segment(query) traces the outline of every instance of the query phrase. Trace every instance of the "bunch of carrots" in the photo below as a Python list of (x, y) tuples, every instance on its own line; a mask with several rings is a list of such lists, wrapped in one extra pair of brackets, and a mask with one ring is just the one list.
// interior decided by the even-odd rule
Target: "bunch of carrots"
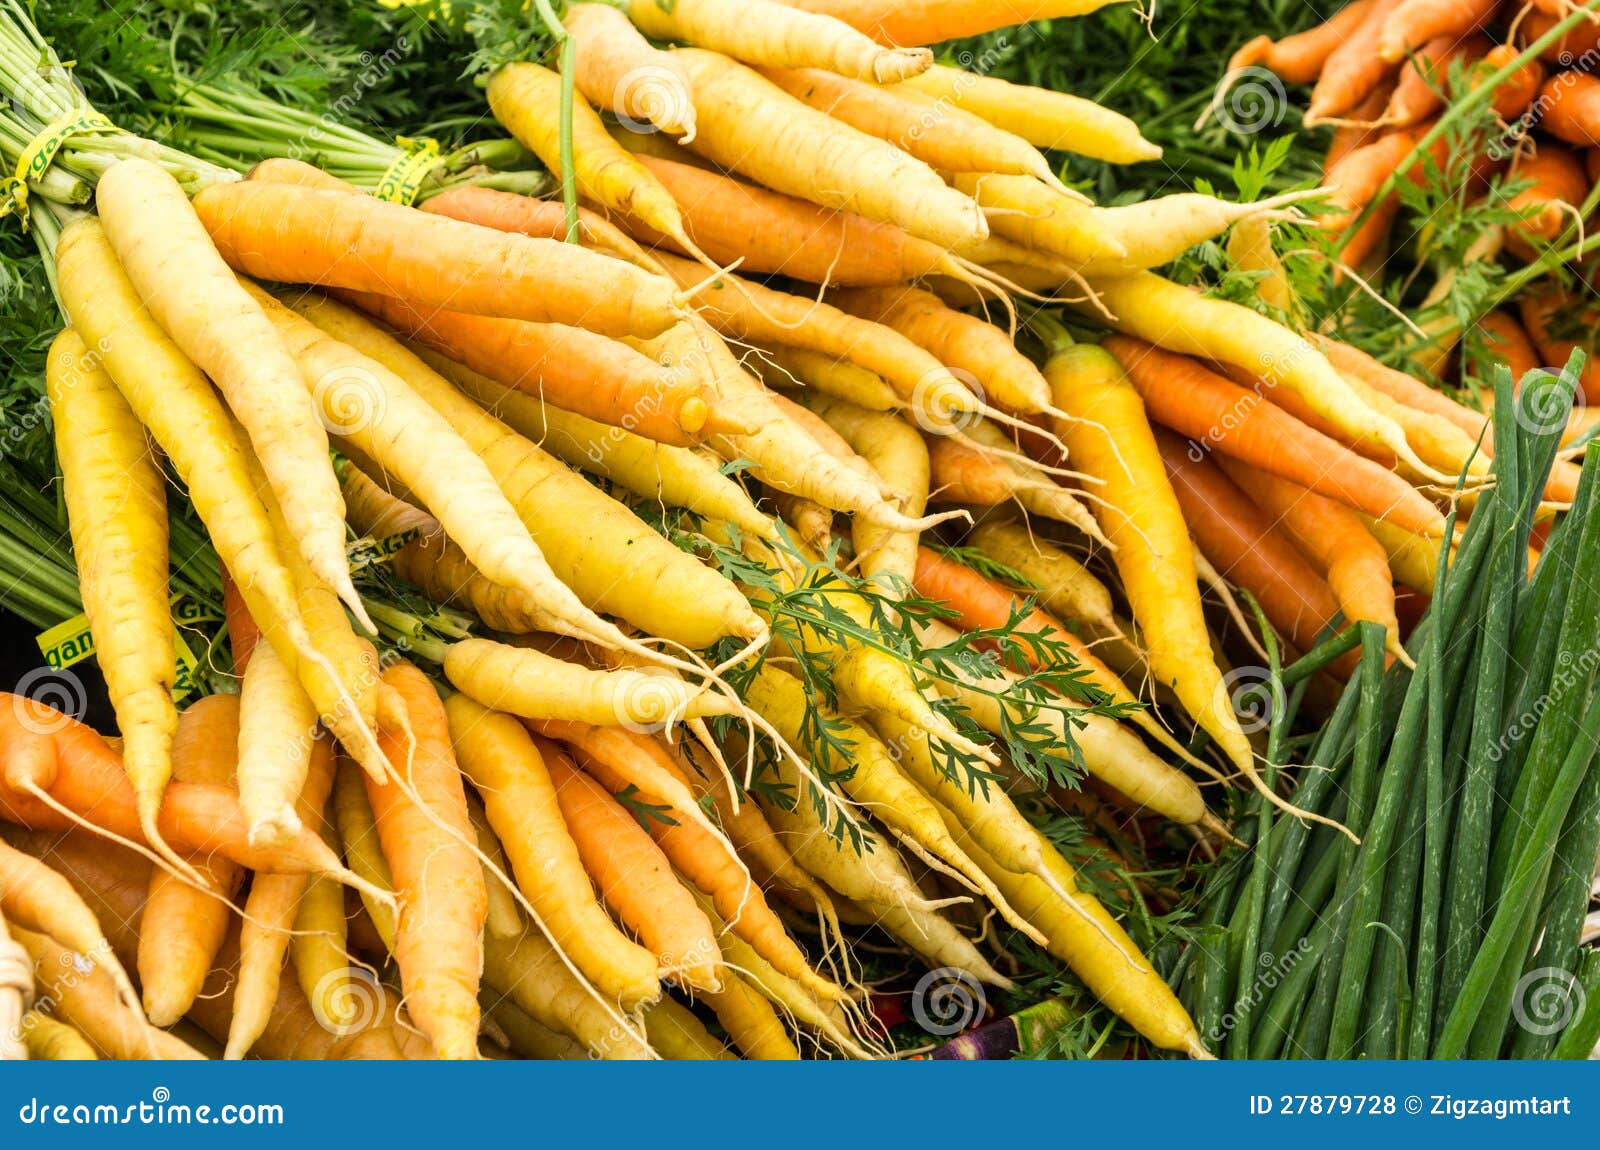
[[(1266, 69), (1290, 84), (1311, 86), (1304, 124), (1335, 127), (1323, 167), (1331, 210), (1317, 221), (1332, 237), (1340, 265), (1372, 280), (1392, 279), (1405, 269), (1394, 261), (1404, 239), (1401, 185), (1444, 169), (1465, 185), (1460, 196), (1498, 208), (1504, 217), (1478, 235), (1466, 255), (1473, 261), (1504, 264), (1508, 274), (1491, 307), (1472, 317), (1446, 313), (1413, 326), (1417, 339), (1407, 354), (1423, 375), (1488, 380), (1493, 362), (1509, 362), (1517, 379), (1534, 367), (1558, 370), (1576, 348), (1588, 355), (1579, 404), (1600, 401), (1600, 370), (1595, 367), (1594, 263), (1587, 234), (1600, 199), (1600, 12), (1566, 0), (1533, 0), (1529, 3), (1433, 3), (1426, 0), (1355, 0), (1315, 28), (1275, 41), (1258, 36), (1235, 52), (1218, 92), (1218, 102), (1253, 69)], [(1447, 304), (1456, 281), (1456, 269), (1440, 268), (1423, 307)], [(1465, 342), (1472, 357), (1486, 361), (1475, 374), (1465, 361), (1450, 370)], [(1473, 405), (1491, 407), (1480, 394)]]
[[(1484, 416), (1349, 346), (1175, 284), (1153, 270), (1223, 233), (1273, 290), (1273, 224), (1297, 221), (1319, 189), (1239, 205), (1194, 192), (1103, 208), (1059, 181), (1050, 150), (1133, 164), (1159, 155), (1132, 122), (1088, 101), (935, 64), (928, 45), (1025, 19), (1085, 14), (1094, 0), (1045, 4), (710, 0), (565, 7), (558, 67), (512, 61), (487, 77), (488, 106), (510, 137), (447, 153), (382, 142), (229, 80), (185, 86), (175, 147), (121, 131), (90, 107), (16, 0), (0, 4), (0, 71), (39, 79), (0, 121), (0, 156), (33, 174), (11, 202), (38, 239), (66, 323), (50, 349), (48, 391), (80, 597), (120, 730), (113, 739), (21, 696), (0, 705), (0, 912), (43, 979), (63, 953), (90, 956), (92, 976), (40, 991), (20, 1033), (32, 1055), (336, 1057), (877, 1057), (891, 1051), (852, 943), (870, 929), (922, 963), (1006, 990), (1018, 969), (999, 937), (1047, 951), (1152, 1048), (1205, 1058), (1206, 1045), (1159, 971), (1031, 816), (1042, 784), (1087, 776), (1111, 809), (1184, 827), (1202, 851), (1229, 840), (1223, 784), (1244, 786), (1305, 819), (1261, 770), (1216, 626), (1252, 633), (1237, 590), (1334, 691), (1353, 666), (1334, 636), (1357, 620), (1378, 624), (1390, 659), (1408, 662), (1394, 588), (1432, 589), (1455, 491), (1467, 509), (1487, 475)], [(168, 542), (170, 500), (190, 502), (223, 574), (234, 690), (177, 704)], [(351, 562), (352, 544), (385, 556), (383, 577), (440, 612), (422, 627)], [(1576, 465), (1554, 469), (1540, 515), (1571, 502)], [(316, 123), (323, 165), (288, 159), (285, 143)]]

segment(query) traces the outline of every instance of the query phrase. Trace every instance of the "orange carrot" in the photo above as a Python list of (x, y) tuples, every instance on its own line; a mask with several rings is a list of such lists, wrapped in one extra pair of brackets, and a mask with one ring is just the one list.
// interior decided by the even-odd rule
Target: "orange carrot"
[(1234, 482), (1250, 492), (1253, 499), (1291, 534), (1300, 550), (1321, 570), (1347, 619), (1374, 621), (1385, 628), (1389, 653), (1408, 662), (1400, 642), (1393, 581), (1386, 551), (1353, 511), (1294, 484), (1230, 459), (1221, 459), (1220, 464)]
[(669, 371), (623, 343), (578, 328), (426, 308), (406, 299), (342, 292), (338, 295), (421, 343), (497, 381), (603, 423), (622, 426), (660, 442), (681, 446), (697, 442), (701, 435), (724, 427), (711, 428), (710, 396), (695, 373)]
[(1257, 36), (1236, 50), (1229, 60), (1223, 86), (1228, 83), (1227, 77), (1249, 67), (1263, 66), (1291, 84), (1309, 84), (1318, 78), (1329, 58), (1363, 23), (1375, 0), (1353, 0), (1321, 24), (1275, 41), (1266, 36)]
[(610, 334), (657, 335), (677, 321), (679, 310), (672, 285), (637, 268), (576, 246), (503, 233), (360, 195), (255, 178), (206, 188), (192, 202), (219, 250), (232, 266), (260, 279), (390, 294), (421, 306), (548, 323), (567, 323)]
[(691, 148), (723, 168), (738, 171), (775, 190), (807, 199), (827, 208), (851, 211), (897, 226), (947, 248), (988, 235), (984, 214), (972, 200), (944, 183), (931, 167), (796, 100), (755, 72), (717, 53), (691, 48), (676, 53), (694, 92), (699, 128)]
[(1527, 372), (1546, 365), (1520, 320), (1505, 311), (1497, 309), (1479, 318), (1477, 328), (1482, 333), (1484, 350), (1493, 362), (1503, 363), (1509, 368), (1514, 382), (1519, 383)]
[(1323, 162), (1323, 183), (1327, 181), (1328, 174), (1343, 156), (1376, 138), (1381, 129), (1375, 126), (1386, 108), (1395, 86), (1395, 82), (1391, 79), (1381, 83), (1359, 104), (1348, 114), (1348, 118), (1335, 129)]
[[(1407, 407), (1447, 420), (1475, 441), (1482, 435), (1480, 452), (1492, 458), (1493, 450), (1492, 426), (1486, 413), (1466, 406), (1405, 373), (1388, 367), (1356, 348), (1325, 338), (1318, 338), (1318, 345), (1338, 370)], [(1478, 320), (1488, 355), (1508, 363), (1517, 382), (1528, 371), (1540, 365), (1539, 356), (1518, 321), (1505, 312), (1492, 312)], [(1557, 460), (1547, 481), (1546, 498), (1556, 502), (1570, 502), (1575, 494), (1580, 469), (1571, 461)]]
[(1482, 27), (1491, 19), (1499, 7), (1498, 0), (1404, 0), (1385, 15), (1378, 41), (1378, 55), (1382, 62), (1393, 64), (1404, 59), (1407, 53), (1437, 37), (1462, 37)]
[(233, 656), (235, 675), (242, 679), (255, 646), (260, 638), (260, 632), (244, 601), (242, 594), (225, 566), (219, 564), (223, 595), (224, 613), (230, 645)]
[(654, 956), (622, 933), (601, 908), (584, 870), (581, 858), (563, 819), (544, 755), (527, 730), (512, 716), (490, 711), (463, 695), (452, 695), (446, 704), (451, 733), (464, 770), (482, 798), (490, 824), (500, 840), (519, 888), (542, 921), (541, 932), (566, 956), (595, 1002), (616, 1002), (628, 1012), (659, 997), (659, 974)]
[(574, 43), (574, 79), (578, 92), (590, 103), (616, 114), (625, 127), (645, 130), (646, 124), (675, 136), (693, 137), (697, 126), (693, 98), (670, 53), (654, 48), (621, 10), (604, 3), (577, 3), (569, 5), (562, 18), (564, 27)]
[(1005, 331), (981, 319), (949, 307), (933, 293), (911, 287), (853, 289), (835, 294), (832, 300), (846, 310), (896, 330), (952, 368), (971, 377), (989, 401), (1009, 411), (1027, 414), (1039, 413), (1050, 406), (1049, 386), (1033, 363), (1018, 351)]
[[(695, 246), (723, 265), (741, 261), (741, 271), (763, 274), (780, 274), (816, 284), (883, 285), (942, 273), (969, 280), (973, 277), (945, 250), (898, 227), (851, 212), (830, 210), (801, 199), (681, 162), (644, 155), (639, 160), (667, 187), (680, 207), (687, 232)], [(630, 232), (645, 242), (689, 254), (666, 237), (630, 221), (624, 221)]]
[(482, 933), (487, 914), (487, 896), (482, 868), (472, 845), (476, 840), (443, 706), (426, 675), (402, 662), (383, 672), (383, 682), (403, 698), (413, 738), (409, 743), (385, 728), (379, 740), (396, 776), (382, 785), (364, 777), (384, 856), (389, 864), (399, 897), (395, 955), (410, 1015), (442, 1058), (476, 1058), (480, 1010), (477, 997), (483, 964)]
[[(1492, 107), (1502, 120), (1512, 121), (1526, 113), (1537, 96), (1545, 77), (1545, 67), (1538, 58), (1529, 61), (1496, 87), (1491, 98)], [(1501, 44), (1492, 48), (1471, 68), (1468, 78), (1468, 89), (1475, 89), (1488, 80), (1492, 75), (1513, 62), (1521, 53), (1515, 45)]]
[[(171, 1026), (188, 1011), (206, 980), (230, 924), (230, 902), (244, 880), (242, 868), (224, 857), (198, 864), (215, 889), (202, 890), (164, 870), (153, 868), (140, 931), (138, 966), (146, 1014), (157, 1026)], [(239, 751), (239, 695), (224, 694), (201, 697), (182, 713), (173, 744), (174, 779), (228, 789), (232, 785)]]
[(1519, 158), (1512, 168), (1511, 178), (1516, 182), (1532, 181), (1508, 201), (1507, 207), (1522, 218), (1507, 228), (1506, 246), (1515, 256), (1531, 261), (1539, 250), (1556, 241), (1569, 226), (1580, 223), (1578, 209), (1589, 191), (1590, 183), (1582, 161), (1575, 151), (1546, 141), (1533, 155)]
[[(973, 569), (923, 547), (919, 551), (913, 584), (919, 595), (941, 602), (958, 613), (951, 623), (963, 630), (988, 630), (1006, 628), (1022, 603), (1011, 591)], [(1037, 607), (1025, 616), (1017, 633), (1035, 635), (1063, 644), (1085, 673), (1086, 680), (1116, 703), (1133, 706), (1128, 718), (1152, 738), (1185, 759), (1190, 758), (1147, 709), (1139, 705), (1130, 691), (1087, 645)]]
[(931, 479), (930, 500), (991, 507), (1014, 500), (1021, 508), (1034, 515), (1069, 524), (1091, 539), (1104, 542), (1102, 530), (1075, 493), (1059, 485), (1042, 472), (985, 449), (989, 445), (952, 437), (934, 437), (928, 445)]
[[(902, 332), (825, 303), (786, 293), (731, 274), (719, 278), (696, 302), (697, 309), (716, 330), (732, 340), (763, 345), (795, 346), (870, 370), (890, 385), (902, 402), (913, 405), (931, 423), (944, 414), (941, 426), (977, 410), (979, 401), (942, 361), (937, 351)], [(667, 272), (681, 283), (704, 277), (697, 264), (663, 254), (658, 258)], [(793, 418), (797, 409), (785, 408)]]
[[(649, 818), (646, 825), (652, 839), (671, 862), (693, 885), (710, 896), (719, 916), (732, 925), (732, 930), (782, 973), (831, 998), (843, 997), (838, 987), (817, 976), (739, 860), (725, 844), (697, 824), (681, 821), (671, 825), (659, 818)], [(599, 739), (584, 733), (580, 742), (571, 744), (584, 769), (614, 794), (633, 788), (644, 802), (660, 806), (663, 795), (646, 787), (636, 787), (632, 780), (648, 769), (687, 789), (690, 777), (654, 738), (622, 730)]]
[[(564, 162), (571, 158), (573, 180), (580, 195), (605, 210), (627, 215), (685, 244), (689, 244), (678, 209), (669, 192), (642, 164), (610, 135), (599, 115), (580, 95), (572, 100), (570, 125), (563, 125), (563, 80), (556, 72), (531, 62), (511, 62), (500, 67), (488, 78), (487, 93), (489, 105), (498, 121), (553, 172), (565, 172)], [(679, 69), (669, 74), (683, 80)]]
[(1336, 617), (1340, 606), (1326, 582), (1262, 510), (1212, 461), (1193, 451), (1189, 443), (1160, 428), (1155, 432), (1162, 458), (1196, 544), (1222, 575), (1254, 596), (1273, 625), (1299, 650), (1310, 650)]
[[(672, 873), (672, 865), (637, 820), (607, 790), (581, 771), (551, 743), (542, 749), (564, 820), (586, 869), (606, 904), (656, 958), (664, 976), (688, 990), (716, 991), (722, 985), (721, 956), (709, 920)], [(645, 815), (646, 822), (655, 821), (655, 815)]]
[(1210, 450), (1227, 454), (1376, 517), (1386, 517), (1416, 534), (1442, 534), (1443, 518), (1428, 500), (1393, 472), (1358, 455), (1270, 403), (1273, 389), (1246, 390), (1191, 360), (1126, 336), (1111, 336), (1103, 345), (1120, 360), (1154, 420)]
[[(131, 956), (136, 946), (138, 918), (148, 880), (149, 864), (132, 852), (80, 831), (48, 836), (22, 831), (13, 840), (29, 852), (49, 856), (99, 917), (117, 954)], [(321, 1026), (292, 978), (284, 982), (254, 1053), (261, 1058), (311, 1060), (346, 1057), (350, 1046), (376, 1033), (391, 1034), (388, 1057), (428, 1057), (426, 1043), (409, 1027), (395, 1035), (396, 1003), (381, 984), (368, 984), (372, 997), (371, 1026), (353, 1035), (335, 1035)], [(234, 969), (238, 956), (234, 938), (230, 935), (202, 992), (187, 1017), (219, 1042), (227, 1034), (233, 1006)]]
[(1542, 366), (1551, 371), (1562, 370), (1574, 350), (1583, 350), (1587, 356), (1580, 379), (1581, 395), (1590, 407), (1600, 404), (1600, 364), (1595, 355), (1600, 348), (1593, 334), (1600, 329), (1600, 309), (1574, 299), (1556, 287), (1523, 291), (1518, 299), (1522, 324), (1544, 361)]
[[(505, 232), (512, 232), (536, 238), (565, 240), (567, 226), (566, 213), (561, 203), (469, 184), (455, 187), (431, 197), (420, 205), (422, 211)], [(598, 213), (579, 208), (579, 235), (584, 246), (610, 253), (637, 263), (649, 259), (622, 230)]]
[[(1541, 58), (1548, 63), (1554, 63), (1566, 67), (1574, 61), (1583, 58), (1586, 53), (1600, 48), (1600, 25), (1590, 20), (1583, 20), (1541, 51)], [(1564, 17), (1541, 11), (1527, 11), (1517, 23), (1517, 42), (1525, 47), (1540, 39), (1557, 25)]]
[[(1350, 151), (1326, 172), (1326, 181), (1333, 190), (1330, 200), (1340, 211), (1319, 217), (1319, 226), (1330, 231), (1341, 231), (1375, 198), (1386, 180), (1411, 151), (1431, 125), (1420, 124), (1411, 128), (1391, 131)], [(1435, 161), (1443, 160), (1445, 149), (1437, 143), (1433, 144)], [(1412, 169), (1412, 177), (1416, 178), (1421, 169), (1419, 164)]]
[(1383, 79), (1389, 68), (1378, 56), (1377, 48), (1387, 16), (1396, 6), (1396, 0), (1374, 0), (1353, 28), (1342, 29), (1341, 41), (1324, 60), (1305, 115), (1307, 126), (1313, 126), (1320, 121), (1341, 117), (1356, 107)]
[(1540, 91), (1538, 102), (1541, 112), (1540, 126), (1551, 134), (1576, 146), (1591, 147), (1600, 145), (1600, 78), (1578, 71), (1558, 73), (1545, 82)]
[[(124, 776), (119, 758), (94, 730), (34, 700), (0, 693), (0, 818), (34, 829), (63, 830), (86, 824), (137, 843), (142, 839), (133, 793)], [(323, 874), (387, 898), (387, 892), (376, 891), (347, 872), (322, 840), (306, 830), (286, 843), (263, 847), (249, 843), (248, 825), (232, 789), (197, 783), (169, 785), (157, 825), (170, 846), (181, 853), (223, 856), (251, 870)]]
[(1452, 96), (1449, 90), (1452, 69), (1485, 56), (1491, 46), (1482, 36), (1471, 36), (1464, 39), (1446, 35), (1430, 39), (1401, 68), (1397, 85), (1382, 116), (1382, 122), (1402, 127), (1416, 124), (1435, 112)]

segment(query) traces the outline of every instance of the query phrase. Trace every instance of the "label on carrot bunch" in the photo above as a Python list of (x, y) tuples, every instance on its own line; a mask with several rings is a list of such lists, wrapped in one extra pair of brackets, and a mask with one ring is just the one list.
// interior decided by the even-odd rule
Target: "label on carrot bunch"
[(414, 203), (423, 181), (431, 170), (444, 161), (437, 141), (429, 138), (413, 139), (398, 137), (397, 142), (405, 151), (384, 172), (374, 193), (378, 199), (410, 206)]
[[(95, 655), (95, 645), (86, 615), (80, 614), (52, 627), (36, 636), (36, 642), (48, 666), (60, 671)], [(199, 662), (179, 630), (174, 632), (174, 648), (176, 671), (173, 690), (174, 701), (181, 702), (202, 689), (196, 677)], [(221, 616), (206, 606), (179, 594), (171, 600), (174, 621), (181, 627), (211, 621), (221, 621)]]
[(87, 132), (117, 132), (121, 130), (102, 114), (92, 109), (73, 109), (46, 125), (21, 152), (12, 176), (6, 179), (0, 187), (3, 197), (0, 207), (0, 217), (15, 212), (27, 227), (28, 182), (42, 177), (65, 143), (74, 136)]

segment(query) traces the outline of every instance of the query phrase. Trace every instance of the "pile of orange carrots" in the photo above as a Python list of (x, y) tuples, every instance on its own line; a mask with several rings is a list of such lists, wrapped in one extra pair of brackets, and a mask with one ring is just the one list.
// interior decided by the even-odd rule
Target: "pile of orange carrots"
[[(82, 597), (121, 733), (112, 739), (19, 696), (0, 703), (0, 914), (42, 981), (19, 1035), (33, 1057), (785, 1057), (889, 1054), (851, 941), (870, 928), (924, 965), (1010, 988), (1003, 936), (1042, 947), (1153, 1048), (1206, 1057), (1193, 1024), (1152, 963), (1035, 822), (1040, 783), (1005, 751), (1019, 726), (1044, 731), (1045, 755), (1082, 767), (1109, 808), (1180, 825), (1205, 849), (1228, 839), (1221, 782), (1274, 792), (1236, 702), (1218, 625), (1248, 637), (1242, 590), (1289, 646), (1308, 653), (1357, 619), (1382, 624), (1394, 659), (1407, 660), (1395, 585), (1430, 590), (1458, 478), (1467, 504), (1486, 471), (1485, 416), (1347, 345), (1296, 328), (1271, 232), (1317, 190), (1241, 205), (1193, 192), (1105, 208), (1060, 183), (1049, 150), (1132, 164), (1159, 154), (1131, 122), (1088, 101), (934, 64), (926, 45), (1032, 17), (1084, 14), (1096, 3), (887, 5), (866, 0), (641, 0), (565, 9), (566, 75), (530, 60), (488, 77), (489, 109), (560, 185), (548, 201), (461, 181), (387, 196), (385, 173), (239, 155), (246, 177), (120, 136), (72, 135), (32, 187), (32, 210), (67, 322), (50, 351), (49, 394)], [(175, 703), (165, 464), (180, 482), (230, 579), (226, 626), (238, 691)], [(1230, 229), (1234, 262), (1260, 276), (1263, 311), (1203, 296), (1153, 271)], [(351, 541), (382, 546), (390, 576), (467, 623), (452, 634), (395, 631), (396, 613), (348, 561)], [(1083, 697), (1039, 696), (1039, 674), (1079, 675)], [(1552, 513), (1572, 498), (1576, 467), (1562, 463), (1545, 494)], [(92, 196), (94, 215), (56, 212)]]
[[(1371, 278), (1393, 274), (1403, 212), (1396, 182), (1425, 179), (1429, 166), (1461, 172), (1465, 199), (1494, 198), (1510, 215), (1508, 223), (1485, 230), (1467, 255), (1472, 259), (1540, 273), (1511, 279), (1519, 287), (1473, 325), (1485, 357), (1509, 362), (1516, 378), (1535, 366), (1558, 370), (1576, 348), (1590, 357), (1582, 378), (1584, 401), (1600, 401), (1592, 260), (1583, 263), (1585, 233), (1600, 196), (1600, 14), (1568, 0), (1534, 0), (1530, 3), (1426, 3), (1421, 0), (1354, 0), (1321, 25), (1275, 42), (1258, 36), (1234, 54), (1218, 97), (1251, 69), (1265, 68), (1292, 84), (1311, 85), (1305, 124), (1336, 126), (1323, 168), (1332, 210), (1318, 221), (1336, 237), (1341, 263)], [(1413, 357), (1421, 371), (1445, 376), (1464, 337), (1461, 320), (1447, 317), (1426, 325)], [(1424, 304), (1447, 300), (1455, 276), (1446, 268)], [(1491, 130), (1459, 131), (1474, 115), (1488, 112)], [(1547, 274), (1571, 259), (1569, 284)]]

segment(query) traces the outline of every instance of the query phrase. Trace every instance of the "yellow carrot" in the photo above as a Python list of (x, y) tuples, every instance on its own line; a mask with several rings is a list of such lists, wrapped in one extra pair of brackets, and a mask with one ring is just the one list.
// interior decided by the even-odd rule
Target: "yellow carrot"
[(932, 53), (923, 48), (902, 49), (885, 47), (840, 21), (768, 0), (678, 0), (666, 7), (654, 0), (630, 0), (626, 11), (635, 24), (652, 38), (690, 43), (748, 63), (784, 67), (816, 67), (880, 84), (894, 83), (925, 71), (932, 63)]
[(563, 26), (574, 41), (575, 84), (586, 100), (618, 115), (627, 126), (648, 124), (675, 136), (694, 137), (695, 111), (688, 85), (677, 72), (672, 54), (654, 48), (620, 10), (606, 3), (573, 3), (563, 15)]
[(599, 725), (620, 724), (642, 729), (690, 719), (737, 713), (738, 707), (731, 700), (669, 675), (630, 669), (599, 672), (531, 650), (484, 639), (468, 638), (452, 645), (444, 656), (444, 671), (454, 686), (486, 706), (536, 720), (568, 721)]
[(376, 712), (349, 706), (354, 684), (340, 684), (327, 674), (327, 661), (317, 655), (300, 612), (299, 591), (256, 487), (246, 446), (208, 380), (156, 323), (121, 267), (97, 220), (89, 217), (64, 228), (57, 249), (58, 276), (63, 300), (86, 341), (101, 351), (108, 371), (134, 412), (166, 452), (258, 627), (299, 679), (337, 734), (359, 755), (371, 739), (362, 740), (358, 726), (371, 723)]
[(168, 529), (164, 479), (138, 419), (76, 331), (67, 327), (53, 341), (47, 361), (46, 382), (82, 600), (123, 742), (123, 762), (138, 799), (139, 818), (147, 841), (165, 849), (155, 825), (164, 789), (172, 773), (171, 744), (179, 721), (172, 695), (176, 666), (168, 571)]
[(1134, 121), (1083, 98), (938, 65), (904, 83), (923, 93), (949, 102), (1041, 148), (1064, 150), (1111, 163), (1125, 164), (1159, 159), (1163, 150), (1143, 137)]
[(834, 120), (788, 95), (758, 74), (722, 56), (699, 49), (684, 49), (676, 54), (692, 84), (699, 120), (693, 150), (725, 169), (742, 172), (773, 190), (901, 226), (910, 234), (948, 246), (986, 235), (989, 230), (976, 204), (946, 185), (932, 169), (889, 145)]
[[(580, 195), (607, 210), (636, 218), (648, 227), (695, 251), (672, 195), (649, 170), (611, 137), (599, 116), (580, 95), (573, 100), (569, 145), (573, 161), (573, 177)], [(558, 74), (535, 63), (520, 62), (503, 65), (490, 77), (487, 90), (489, 105), (497, 120), (519, 141), (537, 155), (551, 172), (563, 173), (562, 79)]]
[[(807, 405), (828, 421), (894, 490), (903, 511), (913, 517), (924, 514), (930, 483), (928, 448), (913, 426), (891, 414), (868, 410), (842, 400), (816, 396)], [(905, 595), (915, 569), (919, 533), (896, 531), (863, 521), (853, 521), (851, 528), (860, 577), (874, 582), (882, 593), (897, 597)]]
[(370, 631), (371, 627), (353, 587), (344, 550), (343, 503), (329, 463), (327, 434), (300, 380), (299, 371), (257, 305), (242, 288), (217, 251), (178, 182), (156, 163), (136, 158), (112, 165), (96, 186), (96, 203), (104, 234), (146, 306), (188, 358), (211, 378), (248, 434), (295, 534), (289, 542), (301, 549), (315, 573), (328, 583)]

